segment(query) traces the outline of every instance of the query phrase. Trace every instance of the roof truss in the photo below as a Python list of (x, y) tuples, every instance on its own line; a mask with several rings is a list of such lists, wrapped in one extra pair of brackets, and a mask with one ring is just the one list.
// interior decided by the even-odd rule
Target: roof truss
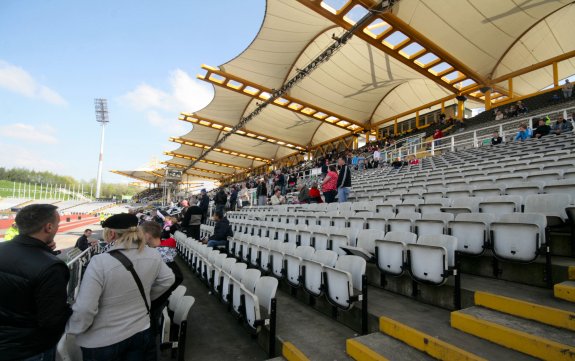
[[(285, 109), (317, 120), (351, 132), (357, 132), (363, 129), (362, 123), (329, 111), (292, 97), (285, 95), (272, 102), (272, 104)], [(203, 64), (202, 68), (208, 72), (204, 75), (197, 75), (198, 78), (214, 85), (240, 93), (255, 99), (265, 101), (271, 97), (274, 90), (252, 82), (231, 74)]]
[[(247, 169), (249, 168), (241, 167), (227, 163), (218, 162), (205, 159), (201, 159), (200, 162), (203, 163), (215, 165), (233, 169), (238, 170), (242, 170)], [(165, 155), (172, 156), (172, 157), (194, 161), (198, 160), (198, 158), (196, 157), (191, 156), (175, 152), (164, 152)], [(185, 166), (186, 169), (190, 166)]]
[[(244, 128), (243, 130), (237, 130), (234, 134), (244, 137), (260, 141), (264, 141), (269, 143), (278, 145), (292, 149), (305, 150), (305, 146), (288, 142), (275, 137), (273, 137), (266, 135)], [(215, 129), (226, 133), (232, 130), (232, 126), (215, 121), (207, 118), (199, 117), (195, 114), (181, 113), (180, 120)]]
[[(237, 156), (248, 159), (263, 162), (270, 162), (271, 159), (249, 154), (237, 152), (235, 151), (219, 147), (213, 149), (214, 151), (233, 156)], [(211, 146), (207, 144), (197, 142), (183, 138), (179, 137), (179, 138), (172, 137), (168, 139), (173, 142), (207, 150), (210, 149)]]

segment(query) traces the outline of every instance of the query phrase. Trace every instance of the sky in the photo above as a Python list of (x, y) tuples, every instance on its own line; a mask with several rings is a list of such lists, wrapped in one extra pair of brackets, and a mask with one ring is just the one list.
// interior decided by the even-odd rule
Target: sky
[(94, 98), (107, 98), (110, 123), (106, 126), (103, 177), (104, 182), (130, 182), (129, 178), (113, 174), (109, 170), (131, 170), (141, 168), (154, 159), (161, 161), (169, 159), (163, 152), (176, 149), (179, 145), (168, 141), (168, 137), (183, 135), (192, 129), (192, 125), (178, 120), (179, 112), (195, 112), (209, 103), (213, 96), (212, 86), (196, 78), (203, 64), (218, 66), (240, 54), (252, 41), (261, 26), (265, 9), (265, 0), (227, 0), (213, 1), (191, 0), (101, 0), (97, 2), (64, 0), (0, 0), (0, 166), (45, 170), (85, 180), (96, 179), (100, 140), (100, 127), (95, 119)]

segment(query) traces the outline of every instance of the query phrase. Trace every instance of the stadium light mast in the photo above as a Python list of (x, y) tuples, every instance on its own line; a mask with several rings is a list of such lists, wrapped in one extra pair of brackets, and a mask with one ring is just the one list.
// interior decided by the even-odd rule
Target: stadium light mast
[(100, 198), (101, 188), (102, 169), (103, 163), (104, 140), (105, 128), (106, 125), (109, 121), (108, 114), (107, 99), (97, 98), (95, 101), (95, 108), (96, 120), (101, 126), (101, 138), (99, 158), (97, 178), (96, 189), (96, 198)]

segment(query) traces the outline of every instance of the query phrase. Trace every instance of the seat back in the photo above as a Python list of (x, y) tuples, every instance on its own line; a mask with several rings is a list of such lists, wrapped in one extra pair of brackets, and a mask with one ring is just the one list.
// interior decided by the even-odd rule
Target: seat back
[(261, 306), (269, 313), (271, 310), (271, 302), (275, 297), (278, 285), (278, 280), (272, 277), (263, 276), (259, 279), (256, 285), (255, 294), (258, 298)]
[(352, 277), (353, 288), (358, 289), (362, 289), (362, 278), (366, 271), (366, 261), (361, 257), (350, 255), (343, 255), (338, 258), (335, 268), (341, 270), (345, 271), (350, 273)]
[(525, 199), (525, 204), (524, 213), (540, 213), (544, 214), (548, 217), (555, 217), (565, 221), (566, 217), (565, 209), (570, 203), (570, 198), (569, 194), (561, 193), (556, 193), (554, 194), (546, 194), (528, 195)]
[(384, 231), (376, 229), (363, 229), (358, 234), (357, 243), (357, 247), (361, 248), (372, 254), (376, 253), (375, 252), (375, 241), (378, 239), (384, 239), (385, 235)]
[(180, 301), (185, 294), (187, 290), (185, 286), (179, 285), (175, 290), (174, 289), (168, 299), (168, 306), (169, 310), (174, 311), (175, 311)]
[(417, 244), (408, 244), (407, 247), (410, 255), (409, 262), (410, 271), (412, 278), (419, 282), (436, 285), (441, 285), (445, 283), (448, 277), (448, 272), (449, 267), (455, 264), (455, 257), (454, 253), (457, 246), (457, 238), (445, 235), (432, 235), (430, 236), (423, 236), (419, 237)]
[(252, 292), (256, 291), (255, 290), (255, 287), (257, 282), (261, 276), (261, 271), (256, 269), (247, 269), (243, 274), (242, 279), (241, 277), (241, 282), (244, 287)]
[(481, 213), (462, 213), (457, 215), (454, 221), (448, 222), (449, 234), (457, 238), (457, 250), (463, 253), (473, 255), (481, 255), (487, 246), (489, 238), (489, 225), (495, 218), (495, 216), (491, 214)]
[(329, 235), (329, 239), (331, 244), (330, 247), (331, 251), (333, 251), (338, 254), (343, 255), (345, 254), (345, 250), (344, 252), (340, 247), (342, 246), (346, 246), (350, 245), (350, 243), (349, 236), (345, 234), (335, 233), (330, 233)]
[(187, 320), (189, 312), (191, 308), (195, 302), (195, 298), (192, 296), (183, 296), (174, 312), (173, 321), (176, 325), (181, 325), (182, 322)]

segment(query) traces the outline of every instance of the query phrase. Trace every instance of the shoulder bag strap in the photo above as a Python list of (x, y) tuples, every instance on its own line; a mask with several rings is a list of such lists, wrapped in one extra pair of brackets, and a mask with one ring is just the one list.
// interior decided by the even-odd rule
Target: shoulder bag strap
[(148, 314), (150, 314), (150, 310), (142, 283), (133, 266), (133, 264), (123, 253), (118, 250), (114, 250), (107, 253), (111, 255), (111, 256), (117, 259), (132, 275), (135, 281), (145, 304)]

